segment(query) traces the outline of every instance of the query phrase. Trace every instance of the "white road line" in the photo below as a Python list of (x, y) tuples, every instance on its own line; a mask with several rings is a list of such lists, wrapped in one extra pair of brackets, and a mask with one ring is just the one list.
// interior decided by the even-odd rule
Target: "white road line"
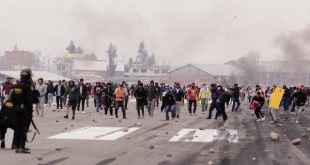
[(136, 127), (130, 128), (129, 127), (127, 132), (123, 132), (122, 129), (126, 127), (85, 127), (63, 133), (48, 137), (48, 139), (65, 139), (84, 140), (115, 140), (122, 137), (127, 135), (139, 129), (139, 128)]
[(238, 132), (237, 130), (226, 130), (208, 129), (203, 130), (195, 129), (182, 129), (173, 137), (168, 141), (173, 142), (212, 142), (218, 140), (226, 140), (230, 142), (228, 143), (239, 143)]

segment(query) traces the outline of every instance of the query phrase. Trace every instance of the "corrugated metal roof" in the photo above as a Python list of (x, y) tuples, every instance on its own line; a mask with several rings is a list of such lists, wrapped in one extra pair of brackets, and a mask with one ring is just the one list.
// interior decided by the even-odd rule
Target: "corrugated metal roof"
[[(49, 80), (56, 81), (61, 80), (65, 80), (67, 81), (72, 79), (63, 76), (57, 75), (57, 74), (45, 71), (32, 71), (33, 73), (33, 78), (31, 79), (36, 80), (39, 78), (43, 78), (45, 81)], [(13, 77), (15, 79), (20, 79), (20, 71), (0, 71), (0, 74), (10, 77)]]

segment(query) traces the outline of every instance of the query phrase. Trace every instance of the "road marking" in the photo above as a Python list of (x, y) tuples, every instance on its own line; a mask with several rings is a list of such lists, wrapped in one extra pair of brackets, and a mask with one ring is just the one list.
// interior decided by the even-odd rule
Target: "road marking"
[(239, 142), (238, 135), (238, 131), (236, 130), (227, 130), (207, 129), (203, 130), (197, 129), (182, 129), (173, 137), (168, 141), (173, 142), (212, 142), (218, 140), (226, 140), (230, 142), (228, 143), (237, 143)]
[(139, 129), (140, 128), (134, 127), (128, 128), (128, 130), (127, 132), (121, 131), (126, 127), (84, 127), (77, 129), (63, 133), (58, 134), (47, 138), (50, 139), (65, 139), (84, 140), (115, 140), (122, 137), (127, 135)]

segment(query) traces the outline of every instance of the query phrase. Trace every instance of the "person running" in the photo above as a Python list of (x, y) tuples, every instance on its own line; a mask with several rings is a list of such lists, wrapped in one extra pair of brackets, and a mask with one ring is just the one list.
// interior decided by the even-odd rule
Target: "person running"
[[(176, 103), (176, 101), (172, 92), (172, 90), (169, 86), (169, 88), (167, 88), (167, 92), (163, 98), (163, 102), (166, 115), (166, 119), (168, 122), (169, 118), (169, 112), (171, 112), (171, 117), (173, 121), (176, 115), (175, 109)], [(164, 110), (162, 109), (161, 109), (162, 111)]]
[[(191, 116), (194, 114), (195, 115), (196, 115), (197, 99), (198, 93), (199, 95), (197, 88), (195, 87), (195, 83), (192, 83), (190, 88), (187, 91), (188, 108), (188, 110)], [(192, 108), (193, 106), (193, 110), (192, 112)]]
[(229, 90), (224, 92), (220, 95), (216, 101), (216, 105), (218, 109), (216, 114), (215, 116), (215, 120), (217, 120), (218, 116), (223, 115), (223, 119), (224, 123), (228, 118), (225, 110), (225, 104), (229, 103), (231, 97), (232, 97), (233, 90), (231, 87)]
[(151, 80), (148, 88), (147, 89), (147, 103), (148, 103), (147, 107), (148, 111), (150, 117), (153, 117), (155, 109), (155, 106), (156, 98), (158, 94), (153, 80)]
[[(239, 89), (238, 84), (235, 84), (233, 89), (232, 100), (233, 104), (232, 105), (232, 112), (237, 111), (238, 111), (240, 104), (240, 98), (239, 100), (240, 96), (240, 92)], [(236, 105), (237, 103), (237, 107)]]
[(180, 85), (181, 84), (177, 82), (176, 81), (175, 86), (172, 92), (173, 92), (173, 93), (176, 103), (175, 110), (176, 108), (176, 117), (178, 118), (180, 117), (180, 113), (182, 105), (184, 102), (184, 92)]
[(299, 123), (300, 114), (304, 111), (304, 107), (307, 100), (307, 97), (305, 93), (303, 91), (302, 93), (302, 88), (301, 86), (297, 86), (296, 88), (296, 92), (293, 94), (292, 98), (293, 98), (295, 102), (297, 107), (296, 114), (295, 113), (296, 117), (296, 124), (300, 124)]
[(112, 84), (109, 82), (106, 87), (103, 91), (104, 100), (105, 106), (104, 104), (105, 117), (103, 118), (107, 118), (108, 110), (110, 111), (110, 118), (113, 119), (113, 114), (114, 98), (114, 91), (112, 87)]
[[(272, 121), (269, 123), (275, 124), (279, 123), (278, 122), (276, 110), (273, 108), (268, 109), (270, 110), (270, 113)], [(274, 86), (274, 88), (270, 90), (270, 96), (269, 96), (271, 100), (272, 98), (273, 97), (276, 86)]]
[(216, 86), (216, 84), (211, 84), (211, 89), (210, 87), (211, 91), (211, 103), (209, 109), (209, 114), (207, 118), (207, 119), (211, 119), (212, 117), (212, 113), (214, 109), (218, 110), (218, 108), (216, 102), (218, 98), (221, 94), (217, 89)]
[(71, 107), (72, 113), (72, 120), (76, 119), (75, 118), (75, 111), (76, 109), (79, 96), (79, 88), (76, 86), (74, 81), (72, 80), (70, 81), (69, 82), (67, 94), (69, 99), (68, 101), (66, 115), (65, 114), (64, 118), (68, 119), (70, 109)]
[(259, 91), (257, 91), (255, 96), (252, 99), (251, 105), (251, 109), (253, 109), (255, 114), (257, 118), (257, 121), (261, 121), (265, 120), (264, 114), (261, 110), (265, 101), (265, 100), (262, 96), (261, 92)]
[(138, 115), (138, 119), (140, 119), (141, 117), (140, 110), (142, 114), (142, 118), (145, 118), (144, 117), (144, 106), (146, 103), (147, 93), (145, 89), (144, 88), (142, 83), (139, 83), (138, 85), (138, 89), (136, 89), (134, 93), (134, 97), (136, 98), (136, 106)]
[(155, 84), (156, 94), (157, 92), (156, 101), (156, 105), (157, 109), (159, 106), (159, 102), (161, 95), (161, 87), (160, 89), (159, 84), (157, 81)]
[(123, 119), (127, 119), (126, 116), (125, 101), (126, 93), (126, 89), (125, 91), (124, 86), (125, 85), (121, 84), (120, 85), (117, 89), (116, 87), (114, 94), (115, 92), (115, 115), (117, 119), (118, 117), (118, 113), (119, 107), (121, 107), (123, 114)]
[(211, 93), (207, 87), (206, 84), (203, 84), (203, 85), (199, 93), (199, 100), (201, 100), (201, 106), (202, 110), (201, 110), (204, 115), (204, 110), (205, 112), (208, 108), (208, 101), (209, 101), (211, 97)]
[[(43, 78), (39, 78), (37, 81), (37, 83), (35, 87), (35, 88), (39, 93), (39, 103), (36, 104), (36, 110), (37, 116), (44, 117), (44, 109), (45, 95), (47, 92), (47, 88), (45, 84), (44, 83)], [(41, 115), (40, 116), (40, 111), (41, 111)]]

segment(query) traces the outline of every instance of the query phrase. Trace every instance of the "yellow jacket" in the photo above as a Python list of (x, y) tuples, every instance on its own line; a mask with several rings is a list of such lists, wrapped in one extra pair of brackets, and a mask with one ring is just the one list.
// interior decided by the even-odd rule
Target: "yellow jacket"
[(203, 91), (202, 90), (201, 88), (199, 94), (199, 99), (200, 99), (204, 98), (209, 100), (210, 98), (211, 100), (211, 93), (209, 89), (208, 88), (206, 93), (201, 92)]

